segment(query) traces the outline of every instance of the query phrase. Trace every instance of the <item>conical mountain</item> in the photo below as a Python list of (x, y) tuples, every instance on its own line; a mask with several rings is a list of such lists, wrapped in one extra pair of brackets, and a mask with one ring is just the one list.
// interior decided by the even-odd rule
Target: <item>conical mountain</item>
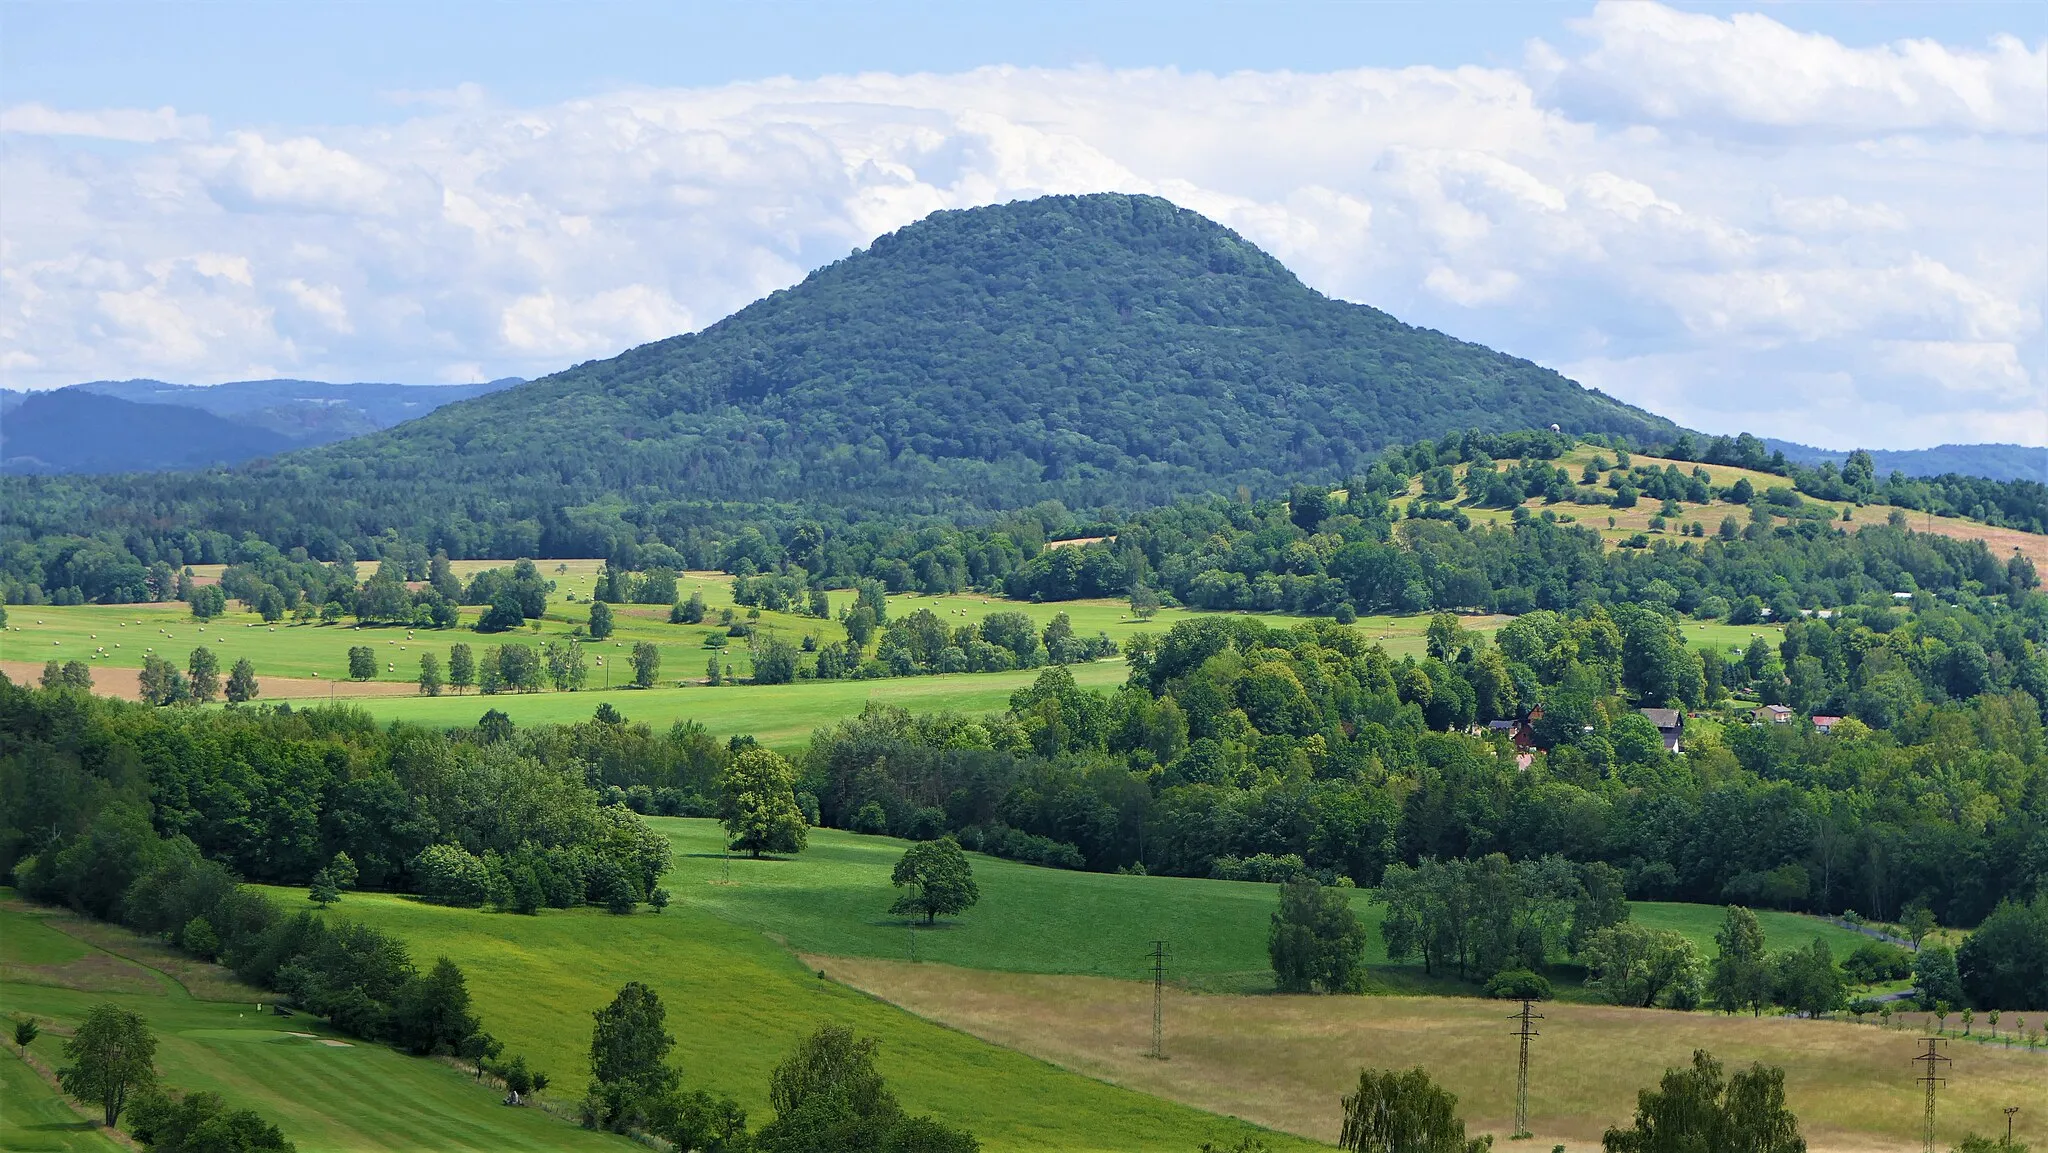
[(1549, 369), (1316, 293), (1270, 256), (1225, 227), (1154, 197), (1107, 194), (1041, 199), (931, 215), (698, 333), (661, 341), (443, 410), (391, 430), (290, 458), (294, 466), (347, 477), (361, 496), (385, 485), (468, 488), (519, 515), (620, 493), (630, 500), (793, 500), (894, 508), (1012, 507), (1045, 498), (1128, 505), (1244, 485), (1267, 492), (1308, 475), (1339, 476), (1377, 447), (1457, 430), (1548, 427), (1654, 438), (1675, 432), (1670, 422), (1581, 387)]

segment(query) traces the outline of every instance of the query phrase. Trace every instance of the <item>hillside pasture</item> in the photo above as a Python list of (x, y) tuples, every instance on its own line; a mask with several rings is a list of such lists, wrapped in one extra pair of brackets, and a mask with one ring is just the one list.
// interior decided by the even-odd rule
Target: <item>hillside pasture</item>
[[(415, 958), (450, 957), (464, 968), (477, 1010), (492, 1032), (553, 1076), (565, 1099), (585, 1085), (591, 1017), (629, 980), (648, 982), (664, 1001), (684, 1084), (733, 1095), (757, 1126), (773, 1116), (766, 1099), (769, 1072), (801, 1036), (825, 1022), (838, 1022), (880, 1040), (879, 1067), (907, 1108), (974, 1131), (988, 1153), (1052, 1149), (1082, 1153), (1187, 1153), (1209, 1140), (1226, 1146), (1253, 1132), (1240, 1122), (1112, 1086), (930, 1023), (816, 974), (770, 937), (680, 901), (664, 913), (615, 917), (593, 908), (546, 910), (533, 917), (438, 907), (395, 896), (350, 893), (330, 915), (362, 921), (405, 938)], [(1307, 1142), (1269, 1133), (1275, 1153), (1311, 1149)], [(274, 899), (304, 905), (304, 891), (276, 889)]]
[[(447, 1063), (405, 1056), (385, 1046), (347, 1041), (305, 1014), (284, 1020), (256, 1007), (269, 996), (236, 984), (222, 969), (186, 960), (182, 965), (206, 977), (189, 986), (150, 965), (164, 947), (111, 926), (91, 925), (91, 941), (74, 935), (85, 922), (15, 900), (11, 890), (0, 890), (0, 1017), (33, 1016), (45, 1029), (32, 1051), (47, 1064), (61, 1063), (61, 1044), (92, 1005), (107, 1001), (142, 1014), (159, 1040), (156, 1065), (163, 1082), (183, 1091), (217, 1091), (236, 1106), (253, 1108), (280, 1127), (302, 1153), (369, 1153), (373, 1151), (628, 1150), (635, 1146), (621, 1138), (592, 1133), (539, 1110), (504, 1108), (500, 1093)], [(0, 1148), (96, 1151), (115, 1148), (104, 1136), (69, 1128), (68, 1108), (46, 1084), (39, 1093), (13, 1071), (34, 1075), (14, 1056), (0, 1056), (7, 1069)], [(566, 1085), (555, 1095), (568, 1099), (581, 1087)]]
[[(1144, 983), (1079, 976), (1001, 974), (946, 965), (866, 958), (808, 957), (825, 974), (935, 1022), (1109, 1082), (1323, 1141), (1337, 1137), (1341, 1095), (1355, 1087), (1358, 1069), (1422, 1067), (1457, 1095), (1470, 1132), (1506, 1138), (1512, 1129), (1516, 1052), (1506, 1002), (1448, 997), (1199, 995), (1170, 989), (1164, 1010), (1166, 1061), (1150, 1060), (1152, 989)], [(1920, 1149), (1921, 1097), (1909, 1059), (1920, 1044), (1911, 1032), (1862, 1024), (1546, 1003), (1531, 1054), (1530, 1107), (1531, 1149), (1594, 1153), (1606, 1126), (1628, 1122), (1639, 1091), (1704, 1047), (1732, 1070), (1759, 1060), (1786, 1069), (1788, 1100), (1814, 1153), (1904, 1153)], [(2002, 1106), (2048, 1100), (2048, 1053), (1949, 1044), (1954, 1064), (1940, 1100), (1938, 1148), (1948, 1148), (1968, 1131), (2003, 1134)], [(2048, 1137), (2048, 1111), (2022, 1108), (2014, 1137), (2036, 1144)]]
[[(808, 850), (793, 859), (755, 861), (739, 855), (726, 858), (720, 825), (710, 819), (648, 818), (671, 841), (675, 862), (665, 882), (677, 901), (774, 935), (801, 952), (908, 960), (914, 946), (917, 959), (979, 969), (1136, 979), (1150, 972), (1147, 956), (1155, 939), (1171, 942), (1175, 983), (1201, 991), (1264, 992), (1273, 987), (1266, 938), (1278, 895), (1275, 885), (1161, 876), (1129, 876), (1041, 868), (978, 854), (972, 856), (981, 904), (929, 930), (886, 912), (895, 895), (889, 875), (910, 841), (813, 828)], [(1450, 981), (1426, 981), (1419, 964), (1390, 964), (1377, 928), (1384, 908), (1360, 892), (1352, 903), (1367, 928), (1367, 962), (1380, 989), (1457, 988)], [(1763, 910), (1757, 914), (1771, 950), (1799, 947), (1820, 936), (1842, 957), (1864, 938), (1818, 918)], [(1636, 902), (1631, 915), (1648, 925), (1680, 931), (1711, 957), (1723, 910), (1715, 906)]]

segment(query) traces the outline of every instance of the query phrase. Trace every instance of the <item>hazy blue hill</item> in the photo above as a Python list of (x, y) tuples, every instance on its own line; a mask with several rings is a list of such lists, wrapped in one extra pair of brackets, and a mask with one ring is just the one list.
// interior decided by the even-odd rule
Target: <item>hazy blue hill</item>
[(523, 383), (520, 378), (505, 378), (485, 383), (461, 385), (416, 385), (389, 383), (333, 383), (293, 379), (250, 380), (203, 386), (176, 384), (154, 380), (96, 381), (75, 386), (79, 389), (141, 403), (172, 404), (203, 409), (217, 415), (274, 431), (301, 445), (322, 444), (386, 428), (426, 414), (443, 405)]
[(237, 463), (286, 449), (292, 442), (275, 432), (238, 423), (202, 410), (175, 405), (143, 404), (75, 389), (31, 393), (7, 410), (0, 426), (0, 469), (10, 473), (107, 473), (151, 469), (187, 469)]
[[(1920, 450), (1868, 450), (1880, 478), (1896, 471), (1912, 477), (1931, 477), (1951, 474), (1982, 477), (2002, 481), (2025, 480), (2048, 483), (2048, 448), (1997, 443), (1989, 444), (1947, 444)], [(1839, 465), (1849, 454), (1789, 442), (1765, 439), (1767, 447), (1784, 452), (1788, 460), (1812, 466), (1831, 461)]]

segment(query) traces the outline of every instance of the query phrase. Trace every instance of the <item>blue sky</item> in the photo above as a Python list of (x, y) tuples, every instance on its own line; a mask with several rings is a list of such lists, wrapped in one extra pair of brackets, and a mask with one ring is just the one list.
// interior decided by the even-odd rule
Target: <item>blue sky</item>
[[(478, 84), (511, 104), (542, 104), (629, 85), (703, 86), (776, 76), (804, 79), (849, 72), (958, 72), (985, 65), (1176, 67), (1188, 71), (1297, 70), (1513, 63), (1534, 36), (1568, 41), (1567, 21), (1587, 11), (1584, 3), (1399, 1), (1295, 3), (1036, 0), (1033, 4), (829, 3), (468, 2), (148, 3), (10, 0), (0, 11), (0, 99), (74, 107), (171, 105), (230, 125), (355, 123), (397, 118), (405, 109), (390, 94)], [(1822, 3), (1676, 4), (1696, 13), (1758, 10), (1791, 27), (1862, 45), (1915, 37), (1973, 46), (2002, 31), (2037, 41), (2048, 28), (2048, 3), (1831, 0)]]
[(1050, 193), (1112, 190), (1160, 194), (1238, 229), (1325, 292), (1551, 365), (1588, 384), (1710, 432), (1750, 431), (1836, 447), (1998, 440), (2048, 444), (2048, 4), (1990, 3), (1045, 3), (1030, 4), (6, 3), (0, 17), (0, 383), (17, 389), (132, 375), (198, 382), (278, 375), (429, 382), (539, 374), (707, 323), (928, 212)]

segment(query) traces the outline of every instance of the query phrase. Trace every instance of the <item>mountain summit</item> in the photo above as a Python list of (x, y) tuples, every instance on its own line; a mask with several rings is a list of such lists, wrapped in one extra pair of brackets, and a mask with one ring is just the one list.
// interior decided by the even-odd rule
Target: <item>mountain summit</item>
[(1543, 367), (1321, 295), (1235, 232), (1158, 198), (1103, 193), (939, 213), (902, 229), (709, 327), (434, 412), (416, 422), (295, 457), (319, 472), (336, 465), (356, 483), (430, 478), (561, 505), (563, 485), (584, 500), (609, 492), (635, 499), (804, 500), (891, 507), (1011, 507), (1052, 496), (1078, 505), (1142, 503), (1245, 484), (1267, 492), (1303, 475), (1338, 476), (1378, 447), (1466, 428), (1493, 430), (1550, 426), (1655, 439), (1676, 431), (1669, 422), (1586, 389)]

